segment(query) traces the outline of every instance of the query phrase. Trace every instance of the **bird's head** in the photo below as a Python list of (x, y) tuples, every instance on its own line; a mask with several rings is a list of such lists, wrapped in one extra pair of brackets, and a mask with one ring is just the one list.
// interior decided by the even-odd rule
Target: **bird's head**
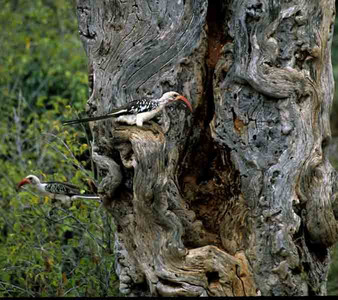
[(22, 186), (26, 184), (31, 184), (35, 186), (36, 185), (40, 183), (40, 182), (39, 178), (34, 175), (28, 175), (28, 176), (24, 178), (24, 179), (20, 181), (17, 187), (18, 189)]
[(171, 92), (167, 92), (164, 94), (163, 95), (160, 100), (167, 104), (175, 101), (180, 100), (184, 102), (192, 113), (192, 107), (190, 103), (187, 98), (186, 98), (178, 93), (173, 91), (169, 91)]

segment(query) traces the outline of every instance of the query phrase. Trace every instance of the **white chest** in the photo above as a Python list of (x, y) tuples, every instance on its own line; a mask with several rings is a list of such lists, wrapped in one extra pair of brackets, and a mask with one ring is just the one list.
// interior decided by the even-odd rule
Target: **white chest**
[(120, 116), (116, 118), (116, 121), (121, 123), (125, 123), (129, 125), (135, 125), (135, 124), (140, 127), (142, 127), (144, 122), (145, 122), (152, 119), (154, 117), (161, 111), (162, 107), (159, 107), (155, 109), (148, 112), (138, 113), (140, 114), (134, 115), (126, 115)]

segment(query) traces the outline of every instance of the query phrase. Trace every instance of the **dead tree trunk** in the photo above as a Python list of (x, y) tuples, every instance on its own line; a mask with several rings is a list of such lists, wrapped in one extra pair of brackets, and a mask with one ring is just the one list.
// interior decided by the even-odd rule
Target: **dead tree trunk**
[(195, 113), (191, 114), (179, 104), (168, 107), (167, 115), (140, 127), (119, 125), (110, 120), (91, 124), (93, 135), (93, 156), (103, 178), (100, 189), (105, 205), (116, 223), (116, 270), (120, 280), (120, 291), (127, 295), (177, 296), (268, 295), (324, 295), (330, 258), (328, 248), (338, 240), (337, 175), (328, 161), (326, 150), (330, 140), (329, 114), (333, 95), (333, 81), (330, 56), (335, 10), (333, 0), (291, 0), (287, 1), (247, 0), (137, 0), (133, 1), (103, 0), (77, 0), (77, 6), (80, 34), (89, 59), (91, 84), (87, 110), (89, 115), (106, 114), (113, 108), (140, 97), (158, 97), (167, 91), (173, 90), (183, 94), (193, 103)]

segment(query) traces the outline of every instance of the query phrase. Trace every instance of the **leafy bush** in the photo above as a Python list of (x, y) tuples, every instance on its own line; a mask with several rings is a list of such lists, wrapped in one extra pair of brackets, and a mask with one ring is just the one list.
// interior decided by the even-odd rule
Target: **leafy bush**
[(3, 1), (0, 13), (0, 22), (3, 34), (0, 44), (0, 131), (0, 279), (0, 296), (5, 297), (44, 296), (112, 296), (117, 294), (116, 278), (113, 266), (114, 258), (112, 249), (114, 228), (108, 215), (99, 202), (91, 200), (77, 200), (67, 206), (62, 205), (47, 198), (39, 198), (29, 187), (17, 194), (16, 185), (23, 177), (33, 173), (44, 180), (68, 181), (87, 189), (91, 188), (87, 184), (88, 179), (96, 183), (95, 170), (90, 158), (90, 139), (80, 127), (62, 127), (60, 120), (74, 118), (78, 110), (83, 112), (88, 95), (86, 56), (77, 35), (77, 23), (73, 1), (62, 0), (58, 1), (36, 0), (32, 1), (12, 0)]
[(337, 278), (338, 270), (338, 244), (336, 244), (336, 246), (332, 248), (331, 252), (332, 256), (332, 261), (328, 278), (328, 283), (327, 287), (328, 291), (328, 295), (334, 296), (332, 295), (338, 295), (338, 282)]

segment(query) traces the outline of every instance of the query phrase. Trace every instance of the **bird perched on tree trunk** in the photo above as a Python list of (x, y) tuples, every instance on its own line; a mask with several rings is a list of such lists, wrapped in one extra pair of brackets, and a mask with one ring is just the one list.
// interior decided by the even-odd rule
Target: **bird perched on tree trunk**
[(47, 196), (53, 199), (61, 200), (63, 202), (71, 200), (80, 199), (85, 199), (100, 200), (100, 197), (96, 195), (85, 194), (81, 194), (81, 192), (78, 187), (68, 183), (62, 182), (41, 182), (37, 176), (33, 175), (29, 175), (20, 181), (18, 185), (18, 189), (24, 185), (31, 184), (36, 190), (39, 194), (43, 196)]
[(63, 125), (68, 125), (111, 118), (116, 118), (116, 122), (125, 123), (132, 125), (143, 126), (143, 123), (151, 119), (157, 115), (167, 105), (175, 101), (181, 100), (185, 103), (192, 113), (192, 107), (189, 101), (183, 96), (176, 92), (170, 91), (172, 92), (166, 92), (161, 98), (157, 99), (147, 99), (135, 100), (125, 105), (115, 109), (107, 115), (78, 119), (66, 121), (63, 122)]

